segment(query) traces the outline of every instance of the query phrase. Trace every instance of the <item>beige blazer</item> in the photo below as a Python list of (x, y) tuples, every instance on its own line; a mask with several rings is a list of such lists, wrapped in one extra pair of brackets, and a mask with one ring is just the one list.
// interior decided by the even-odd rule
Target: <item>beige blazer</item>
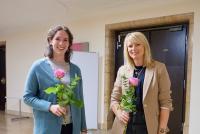
[[(153, 67), (147, 67), (145, 73), (144, 83), (143, 88), (143, 105), (146, 122), (147, 126), (148, 134), (157, 134), (158, 130), (159, 122), (159, 118), (160, 108), (167, 108), (171, 110), (172, 110), (172, 100), (170, 95), (171, 93), (170, 87), (171, 85), (168, 73), (164, 64), (157, 61), (154, 61)], [(124, 75), (128, 78), (132, 77), (133, 75), (133, 68), (127, 65), (124, 65), (119, 68), (117, 76), (111, 96), (111, 107), (117, 103), (118, 105), (120, 102), (120, 98), (121, 96), (124, 92), (125, 88), (122, 83), (126, 82), (122, 80), (122, 76)], [(123, 134), (124, 128), (124, 124), (121, 122), (116, 118), (115, 119), (112, 128), (111, 134)]]

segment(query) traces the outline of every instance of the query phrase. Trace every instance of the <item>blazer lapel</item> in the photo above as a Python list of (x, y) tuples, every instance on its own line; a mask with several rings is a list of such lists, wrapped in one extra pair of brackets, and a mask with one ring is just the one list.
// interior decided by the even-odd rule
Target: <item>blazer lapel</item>
[(143, 102), (147, 94), (149, 87), (151, 81), (153, 76), (153, 69), (151, 68), (146, 68), (144, 81), (143, 90)]
[(125, 73), (127, 78), (129, 78), (133, 77), (133, 68), (127, 65), (126, 68), (126, 72)]

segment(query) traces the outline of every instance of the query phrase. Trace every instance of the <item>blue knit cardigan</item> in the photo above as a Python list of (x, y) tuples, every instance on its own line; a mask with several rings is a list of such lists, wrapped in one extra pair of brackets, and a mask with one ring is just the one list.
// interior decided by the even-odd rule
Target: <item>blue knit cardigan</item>
[[(59, 82), (55, 77), (52, 69), (49, 63), (47, 58), (43, 58), (38, 60), (34, 62), (28, 74), (25, 86), (25, 89), (23, 99), (25, 103), (33, 108), (34, 124), (34, 134), (61, 134), (62, 118), (55, 115), (48, 111), (51, 104), (56, 104), (56, 95), (52, 94), (49, 95), (44, 92), (45, 89), (51, 86), (53, 86)], [(80, 130), (87, 129), (86, 125), (85, 112), (84, 106), (83, 108), (78, 108), (72, 105), (70, 105), (72, 118), (73, 128), (73, 134), (80, 134)], [(71, 63), (70, 64), (70, 79), (76, 76), (74, 75), (76, 74), (82, 78), (80, 69), (75, 64)], [(83, 96), (82, 79), (81, 79), (76, 89), (75, 90), (75, 94), (78, 99), (82, 99), (83, 101)]]

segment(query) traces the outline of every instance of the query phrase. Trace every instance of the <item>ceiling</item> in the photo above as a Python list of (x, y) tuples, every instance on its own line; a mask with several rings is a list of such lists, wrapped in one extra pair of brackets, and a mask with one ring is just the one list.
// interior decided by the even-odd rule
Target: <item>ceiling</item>
[[(69, 21), (78, 19), (82, 17), (98, 14), (105, 12), (114, 8), (133, 3), (138, 0), (0, 0), (0, 34), (10, 31), (13, 31), (18, 29), (22, 29), (30, 27), (38, 27), (43, 25), (48, 22), (52, 23), (52, 24), (56, 23)], [(149, 1), (147, 0), (139, 0), (140, 2), (143, 1)]]
[(135, 8), (138, 3), (153, 1), (157, 1), (155, 0), (138, 0), (125, 0), (0, 0), (0, 35), (19, 30), (27, 29), (37, 27), (45, 26), (45, 24), (60, 24), (65, 23), (68, 21), (76, 20), (85, 17), (93, 16), (99, 14), (105, 14), (109, 11), (113, 9), (118, 10), (120, 10), (120, 7), (125, 6), (132, 5), (130, 6), (135, 6)]

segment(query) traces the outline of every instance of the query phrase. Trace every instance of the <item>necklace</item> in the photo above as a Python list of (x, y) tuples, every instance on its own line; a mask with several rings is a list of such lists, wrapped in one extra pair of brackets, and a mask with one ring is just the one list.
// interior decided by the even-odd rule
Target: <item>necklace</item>
[(139, 77), (143, 71), (144, 69), (144, 67), (141, 68), (143, 69), (135, 69), (134, 72), (134, 76), (135, 78), (139, 78)]

